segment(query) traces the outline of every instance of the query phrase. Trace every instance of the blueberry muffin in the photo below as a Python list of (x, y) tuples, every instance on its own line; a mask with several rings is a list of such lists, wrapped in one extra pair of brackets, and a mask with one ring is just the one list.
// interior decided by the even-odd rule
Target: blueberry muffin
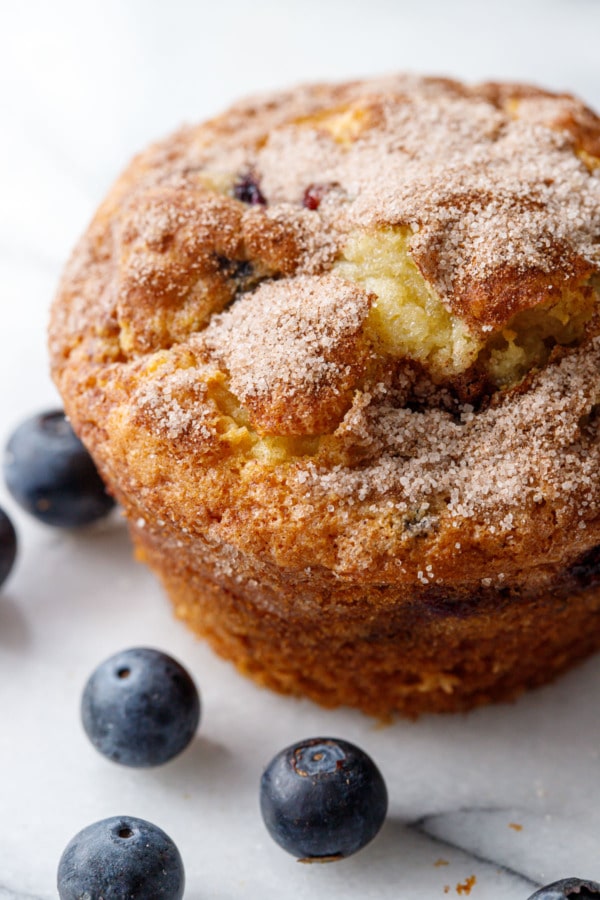
[(71, 420), (127, 516), (138, 553), (160, 577), (180, 617), (258, 683), (330, 706), (348, 703), (376, 716), (468, 709), (547, 681), (600, 646), (600, 119), (575, 98), (521, 85), (485, 84), (471, 88), (450, 80), (399, 76), (374, 81), (309, 86), (246, 101), (206, 124), (185, 128), (135, 158), (103, 203), (67, 265), (52, 311), (50, 338), (52, 370)]

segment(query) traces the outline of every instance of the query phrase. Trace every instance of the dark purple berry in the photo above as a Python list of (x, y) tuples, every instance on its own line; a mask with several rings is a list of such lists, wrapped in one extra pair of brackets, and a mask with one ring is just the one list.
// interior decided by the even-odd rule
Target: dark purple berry
[(4, 511), (0, 507), (0, 587), (11, 572), (16, 557), (17, 547), (17, 538), (16, 533), (11, 521)]
[(234, 197), (242, 202), (251, 205), (266, 205), (266, 200), (260, 189), (259, 182), (253, 173), (247, 173), (238, 179), (233, 188)]
[(28, 512), (45, 524), (59, 527), (74, 528), (89, 524), (107, 515), (115, 505), (113, 499), (109, 496), (89, 454), (74, 432), (62, 411), (52, 411), (29, 418), (14, 431), (7, 444), (4, 460), (4, 475), (8, 489), (16, 501)]
[(165, 900), (181, 900), (184, 894), (185, 876), (182, 859), (176, 846), (170, 837), (154, 824), (139, 818), (124, 816), (98, 821), (79, 832), (66, 847), (59, 862), (57, 883), (60, 900), (148, 900), (158, 898)]
[(361, 849), (375, 837), (385, 820), (388, 800), (386, 787), (382, 776), (372, 759), (359, 748), (346, 741), (330, 738), (313, 738), (291, 745), (275, 756), (263, 774), (260, 789), (260, 802), (263, 819), (272, 838), (289, 853), (304, 860), (329, 860), (347, 857)]
[(592, 900), (596, 898), (600, 898), (600, 885), (596, 882), (574, 878), (567, 878), (548, 885), (540, 889), (530, 896), (529, 900), (567, 900), (567, 898), (573, 898), (573, 900)]
[(133, 648), (119, 652), (99, 665), (88, 680), (82, 696), (81, 713), (83, 726), (89, 738), (98, 751), (113, 761), (132, 767), (151, 767), (166, 763), (185, 749), (194, 737), (200, 718), (200, 702), (197, 689), (188, 672), (174, 659), (161, 651), (149, 648)]

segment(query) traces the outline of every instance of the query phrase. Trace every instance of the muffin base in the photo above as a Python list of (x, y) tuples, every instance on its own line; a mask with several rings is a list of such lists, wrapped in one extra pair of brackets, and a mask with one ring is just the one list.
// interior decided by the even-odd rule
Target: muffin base
[(159, 576), (175, 607), (176, 615), (242, 672), (264, 686), (283, 693), (308, 697), (327, 708), (345, 704), (384, 720), (395, 713), (413, 717), (425, 712), (457, 712), (492, 702), (511, 700), (527, 689), (549, 681), (600, 647), (600, 566), (595, 551), (554, 577), (540, 592), (518, 586), (486, 589), (477, 584), (451, 587), (380, 585), (346, 586), (332, 583), (323, 591), (324, 573), (311, 573), (311, 581), (289, 572), (259, 579), (224, 572), (210, 548), (191, 541), (189, 548), (179, 540), (133, 525), (132, 533), (139, 555)]

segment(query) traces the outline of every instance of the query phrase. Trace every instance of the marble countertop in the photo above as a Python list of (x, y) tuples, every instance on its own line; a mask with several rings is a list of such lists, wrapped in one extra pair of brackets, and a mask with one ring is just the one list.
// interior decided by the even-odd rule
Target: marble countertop
[[(20, 548), (17, 565), (0, 596), (0, 900), (56, 897), (55, 872), (62, 849), (77, 830), (106, 815), (131, 814), (153, 820), (175, 838), (187, 866), (187, 900), (413, 899), (463, 895), (472, 875), (472, 900), (525, 900), (540, 885), (571, 874), (600, 880), (600, 657), (588, 661), (556, 683), (506, 705), (456, 717), (433, 717), (381, 727), (352, 710), (324, 711), (309, 703), (275, 696), (244, 680), (178, 624), (152, 575), (133, 561), (126, 530), (119, 516), (81, 535), (52, 531), (26, 518), (0, 486), (0, 501), (18, 525)], [(600, 108), (600, 1), (591, 0), (505, 0), (501, 2), (369, 0), (309, 0), (202, 3), (107, 0), (102, 5), (58, 0), (4, 5), (0, 33), (0, 94), (4, 130), (0, 146), (0, 279), (2, 319), (0, 366), (0, 442), (24, 416), (59, 404), (47, 373), (45, 333), (48, 306), (64, 259), (114, 177), (136, 149), (180, 124), (210, 115), (241, 94), (301, 81), (407, 69), (465, 77), (522, 79), (576, 92)], [(258, 780), (272, 754), (296, 739), (324, 733), (344, 737), (364, 747), (376, 759), (388, 783), (391, 813), (379, 837), (363, 853), (335, 866), (301, 866), (270, 841), (258, 811)], [(127, 770), (107, 762), (91, 748), (79, 725), (78, 708), (83, 684), (96, 663), (120, 648), (139, 644), (162, 647), (191, 669), (203, 695), (203, 719), (197, 739), (181, 757), (158, 770)]]

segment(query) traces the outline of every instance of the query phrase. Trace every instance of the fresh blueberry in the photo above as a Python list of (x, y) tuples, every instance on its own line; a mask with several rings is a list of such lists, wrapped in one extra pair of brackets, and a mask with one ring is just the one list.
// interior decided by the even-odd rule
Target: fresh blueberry
[(567, 900), (567, 898), (574, 898), (574, 900), (589, 900), (600, 897), (600, 884), (596, 882), (574, 878), (567, 878), (548, 885), (542, 888), (530, 896), (529, 900)]
[(200, 718), (200, 702), (197, 689), (188, 672), (175, 660), (163, 652), (148, 648), (133, 648), (119, 652), (99, 665), (88, 680), (83, 693), (81, 711), (83, 726), (89, 738), (98, 751), (113, 761), (132, 767), (150, 767), (164, 764), (185, 749), (195, 734)]
[(317, 860), (325, 861), (347, 857), (359, 850), (374, 838), (384, 822), (387, 811), (387, 790), (381, 773), (366, 753), (349, 742), (331, 738), (313, 738), (291, 745), (276, 755), (263, 773), (260, 790), (260, 802), (263, 819), (272, 838), (291, 854), (306, 861)]
[(14, 431), (7, 444), (4, 462), (4, 474), (7, 486), (14, 499), (27, 511), (45, 524), (68, 528), (83, 526), (103, 517), (114, 507), (114, 500), (109, 496), (89, 454), (74, 432), (62, 411), (53, 411), (34, 416), (26, 420)]
[(185, 875), (182, 860), (177, 848), (169, 836), (154, 824), (139, 818), (124, 816), (98, 821), (79, 832), (66, 847), (59, 862), (57, 883), (60, 900), (149, 900), (156, 897), (165, 900), (180, 900), (184, 894)]
[(16, 533), (11, 521), (4, 511), (0, 507), (0, 586), (3, 584), (12, 569), (16, 557), (17, 545), (17, 540)]

